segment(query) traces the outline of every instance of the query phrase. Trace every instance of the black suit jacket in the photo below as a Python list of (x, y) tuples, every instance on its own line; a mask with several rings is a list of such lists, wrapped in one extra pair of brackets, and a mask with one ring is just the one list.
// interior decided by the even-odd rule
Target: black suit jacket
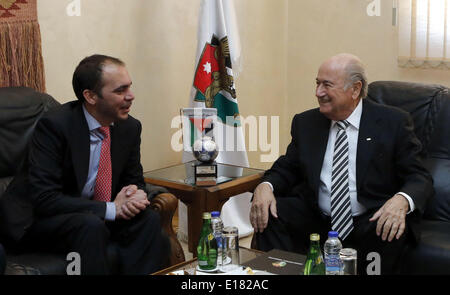
[[(88, 126), (80, 102), (73, 101), (47, 113), (40, 119), (36, 126), (30, 142), (28, 160), (20, 176), (16, 177), (5, 193), (2, 203), (3, 219), (2, 231), (4, 235), (16, 242), (22, 238), (28, 227), (32, 225), (33, 219), (62, 214), (80, 212), (95, 214), (101, 218), (105, 218), (106, 204), (102, 202), (81, 198), (81, 193), (87, 179), (89, 166), (90, 148), (90, 138)], [(141, 125), (139, 121), (129, 116), (128, 120), (115, 122), (111, 130), (112, 189), (112, 201), (124, 185), (135, 184), (141, 189), (145, 189), (142, 167), (140, 163), (140, 143)]]
[[(433, 194), (432, 179), (427, 170), (423, 167), (421, 159), (421, 145), (414, 133), (412, 120), (409, 114), (396, 108), (381, 105), (364, 99), (358, 139), (356, 162), (357, 199), (369, 210), (378, 209), (397, 192), (404, 192), (412, 198), (416, 207), (414, 214), (409, 214), (407, 219), (411, 221), (413, 231), (418, 238), (417, 223), (425, 209), (427, 199)], [(288, 147), (285, 155), (280, 157), (269, 170), (265, 173), (264, 180), (271, 183), (277, 196), (287, 195), (293, 187), (297, 186), (299, 192), (310, 201), (314, 208), (318, 209), (318, 192), (320, 181), (320, 175), (326, 149), (331, 121), (321, 114), (318, 108), (297, 115), (293, 118), (291, 132), (292, 140)]]

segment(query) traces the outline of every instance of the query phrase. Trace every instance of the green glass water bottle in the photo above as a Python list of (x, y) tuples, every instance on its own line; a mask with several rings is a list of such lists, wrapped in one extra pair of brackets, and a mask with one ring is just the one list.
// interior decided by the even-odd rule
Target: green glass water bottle
[(201, 270), (214, 270), (217, 266), (217, 255), (218, 249), (216, 240), (214, 236), (211, 224), (211, 214), (208, 212), (203, 212), (203, 225), (201, 231), (199, 242), (197, 248), (197, 255), (198, 265)]
[(305, 264), (304, 275), (325, 275), (325, 266), (322, 254), (320, 247), (320, 235), (315, 233), (310, 235), (310, 248), (308, 252), (307, 257)]

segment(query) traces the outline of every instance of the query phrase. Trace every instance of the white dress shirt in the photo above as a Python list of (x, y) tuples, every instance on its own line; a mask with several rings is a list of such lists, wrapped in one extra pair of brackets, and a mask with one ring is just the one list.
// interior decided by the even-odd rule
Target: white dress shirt
[[(92, 199), (94, 195), (94, 191), (98, 169), (100, 157), (102, 141), (104, 136), (98, 129), (101, 125), (85, 108), (83, 104), (83, 111), (89, 128), (90, 134), (90, 148), (89, 167), (87, 181), (82, 191), (81, 196), (85, 198)], [(115, 220), (116, 210), (114, 202), (106, 202), (106, 209), (105, 220), (111, 221)]]
[[(353, 216), (359, 216), (367, 210), (362, 204), (357, 201), (356, 178), (356, 164), (357, 146), (360, 122), (362, 111), (362, 101), (360, 101), (355, 109), (350, 116), (346, 119), (349, 124), (346, 130), (347, 138), (348, 138), (349, 150), (348, 154), (349, 156), (348, 174), (349, 178), (349, 191)], [(324, 214), (331, 216), (330, 210), (331, 204), (331, 185), (333, 158), (336, 136), (339, 129), (335, 121), (332, 120), (329, 132), (328, 141), (320, 176), (320, 181), (318, 193), (318, 199), (319, 207)]]
[[(367, 209), (357, 200), (356, 177), (356, 160), (359, 129), (363, 105), (362, 100), (361, 99), (357, 106), (350, 116), (346, 119), (350, 124), (346, 130), (349, 146), (349, 189), (352, 212), (352, 216), (358, 216), (364, 213)], [(334, 148), (338, 127), (332, 119), (330, 128), (326, 151), (324, 157), (322, 168), (320, 176), (320, 181), (318, 193), (318, 202), (320, 210), (327, 216), (331, 216), (330, 210), (331, 206), (331, 182), (333, 159)], [(414, 211), (415, 207), (414, 203), (410, 197), (406, 193), (398, 192), (398, 193), (406, 198), (409, 204), (410, 210), (408, 213)], [(273, 186), (268, 182), (263, 182), (269, 184), (273, 190)]]

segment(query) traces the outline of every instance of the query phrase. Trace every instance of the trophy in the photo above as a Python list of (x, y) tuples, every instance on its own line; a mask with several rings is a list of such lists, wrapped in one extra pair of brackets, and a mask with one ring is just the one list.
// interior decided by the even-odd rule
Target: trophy
[(194, 165), (195, 171), (195, 184), (198, 186), (211, 186), (217, 184), (217, 163), (214, 161), (218, 154), (218, 149), (216, 144), (211, 137), (203, 136), (195, 141), (192, 147), (194, 156), (197, 160)]

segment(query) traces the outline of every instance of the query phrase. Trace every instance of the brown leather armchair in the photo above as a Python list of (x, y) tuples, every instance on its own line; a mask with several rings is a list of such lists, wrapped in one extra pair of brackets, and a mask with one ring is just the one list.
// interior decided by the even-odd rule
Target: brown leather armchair
[[(47, 94), (37, 92), (29, 88), (21, 87), (0, 88), (0, 201), (6, 202), (5, 193), (8, 186), (17, 174), (21, 163), (25, 157), (29, 138), (37, 121), (46, 111), (59, 105), (57, 101)], [(13, 242), (6, 240), (5, 235), (0, 235), (0, 242), (6, 250), (6, 269), (5, 274), (65, 274), (68, 262), (65, 255), (48, 252), (47, 253), (27, 250), (17, 248)], [(172, 219), (178, 204), (177, 198), (162, 187), (147, 185), (152, 208), (160, 213), (163, 233), (166, 237), (167, 246), (171, 251), (169, 259), (166, 263), (166, 267), (185, 261), (183, 251), (172, 227)], [(114, 270), (117, 260), (115, 247), (113, 243), (108, 249), (108, 257)], [(6, 224), (0, 224), (0, 228), (4, 228)], [(0, 223), (2, 223), (2, 217), (0, 212)]]

